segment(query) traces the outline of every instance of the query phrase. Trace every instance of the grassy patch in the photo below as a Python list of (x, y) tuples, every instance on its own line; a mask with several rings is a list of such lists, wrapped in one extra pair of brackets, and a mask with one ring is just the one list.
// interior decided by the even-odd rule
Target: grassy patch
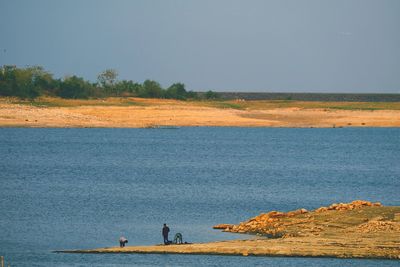
[(371, 110), (369, 111), (378, 110), (400, 110), (400, 102), (328, 102), (306, 101), (276, 100), (269, 100), (261, 101), (255, 100), (257, 101), (246, 101), (241, 104), (244, 107), (250, 109), (262, 109), (289, 108), (312, 109), (327, 109), (350, 110)]
[(218, 100), (194, 100), (182, 101), (162, 99), (144, 99), (128, 97), (116, 97), (101, 99), (67, 99), (47, 97), (41, 97), (32, 101), (24, 100), (20, 100), (15, 98), (7, 100), (10, 103), (28, 105), (39, 107), (68, 107), (91, 106), (143, 106), (166, 105), (189, 105), (218, 108), (221, 109), (254, 110), (263, 110), (283, 108), (316, 109), (349, 110), (360, 110), (364, 111), (385, 110), (400, 110), (400, 102), (333, 102), (311, 101), (277, 100), (254, 100), (250, 101)]
[(61, 106), (57, 103), (56, 103), (49, 101), (40, 101), (35, 100), (31, 101), (25, 101), (19, 100), (21, 101), (13, 101), (11, 102), (12, 104), (27, 105), (38, 107), (58, 107)]
[(214, 106), (217, 108), (228, 109), (239, 109), (241, 110), (245, 108), (241, 105), (236, 103), (226, 102), (216, 102)]
[(329, 107), (330, 109), (347, 110), (367, 110), (371, 111), (378, 110), (383, 110), (383, 108), (373, 107), (361, 107), (345, 106), (332, 106), (334, 107)]
[(209, 107), (223, 109), (236, 109), (241, 110), (246, 109), (246, 106), (244, 102), (229, 101), (215, 100), (197, 100), (199, 101), (193, 100), (189, 100), (191, 101), (186, 101), (187, 104), (204, 107)]

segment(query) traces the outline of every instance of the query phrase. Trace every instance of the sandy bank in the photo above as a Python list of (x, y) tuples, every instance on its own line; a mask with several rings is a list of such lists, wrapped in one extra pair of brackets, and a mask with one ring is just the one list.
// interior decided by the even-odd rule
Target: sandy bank
[(325, 257), (348, 258), (371, 258), (400, 259), (400, 251), (397, 240), (387, 240), (383, 243), (379, 242), (372, 242), (364, 240), (353, 239), (345, 241), (338, 239), (316, 238), (312, 240), (305, 238), (267, 239), (259, 239), (253, 240), (240, 240), (182, 245), (172, 245), (166, 246), (162, 245), (148, 246), (130, 246), (123, 248), (116, 247), (86, 250), (62, 251), (70, 253), (131, 253), (154, 254), (195, 254), (218, 255), (258, 256), (279, 256), (302, 257)]
[(32, 104), (0, 99), (0, 127), (108, 127), (143, 128), (157, 126), (222, 126), (245, 127), (400, 127), (400, 112), (396, 103), (389, 106), (395, 110), (385, 110), (385, 106), (370, 110), (367, 102), (364, 107), (362, 103), (354, 106), (346, 106), (342, 103), (335, 103), (295, 102), (258, 101), (242, 103), (228, 102), (197, 102), (166, 100), (132, 98), (123, 100), (75, 100), (68, 100), (46, 99), (44, 106), (39, 102)]

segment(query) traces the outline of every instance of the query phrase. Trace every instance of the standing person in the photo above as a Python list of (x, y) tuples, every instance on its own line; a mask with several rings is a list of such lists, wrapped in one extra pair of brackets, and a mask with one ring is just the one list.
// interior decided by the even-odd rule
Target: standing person
[(125, 237), (121, 236), (123, 237), (120, 237), (119, 242), (120, 242), (120, 246), (121, 248), (126, 246), (124, 245), (129, 242), (128, 241)]
[(168, 226), (164, 223), (163, 229), (162, 230), (162, 234), (164, 239), (164, 243), (165, 245), (169, 244), (168, 235), (170, 230)]

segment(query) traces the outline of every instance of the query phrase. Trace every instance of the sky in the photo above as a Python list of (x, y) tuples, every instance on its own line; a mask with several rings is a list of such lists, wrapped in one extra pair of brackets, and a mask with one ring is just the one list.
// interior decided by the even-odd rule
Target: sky
[(142, 82), (147, 79), (157, 80), (164, 88), (175, 82), (183, 82), (188, 90), (201, 91), (285, 92), (378, 93), (400, 93), (400, 0), (191, 0), (0, 0), (0, 65), (10, 64), (22, 67), (39, 64), (59, 78), (75, 74), (93, 82), (101, 71), (111, 68), (118, 70), (119, 78)]

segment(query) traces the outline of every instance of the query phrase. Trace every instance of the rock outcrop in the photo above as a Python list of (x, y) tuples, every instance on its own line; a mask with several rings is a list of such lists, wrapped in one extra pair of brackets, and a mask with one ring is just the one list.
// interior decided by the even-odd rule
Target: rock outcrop
[(276, 238), (280, 237), (299, 236), (306, 234), (312, 234), (317, 235), (324, 230), (325, 227), (329, 226), (329, 223), (321, 223), (319, 224), (315, 222), (315, 215), (328, 212), (341, 212), (350, 211), (367, 207), (382, 207), (381, 203), (378, 202), (374, 203), (362, 200), (356, 200), (350, 203), (335, 203), (327, 207), (321, 207), (313, 211), (309, 211), (304, 208), (287, 212), (271, 211), (267, 213), (263, 213), (237, 225), (229, 224), (220, 224), (213, 227), (215, 229), (221, 229), (225, 232), (239, 233), (256, 234)]
[(379, 207), (383, 205), (379, 202), (372, 203), (372, 202), (360, 200), (356, 200), (350, 203), (335, 203), (331, 205), (328, 207), (321, 207), (315, 210), (315, 212), (324, 212), (330, 210), (351, 210), (363, 207), (377, 206)]

